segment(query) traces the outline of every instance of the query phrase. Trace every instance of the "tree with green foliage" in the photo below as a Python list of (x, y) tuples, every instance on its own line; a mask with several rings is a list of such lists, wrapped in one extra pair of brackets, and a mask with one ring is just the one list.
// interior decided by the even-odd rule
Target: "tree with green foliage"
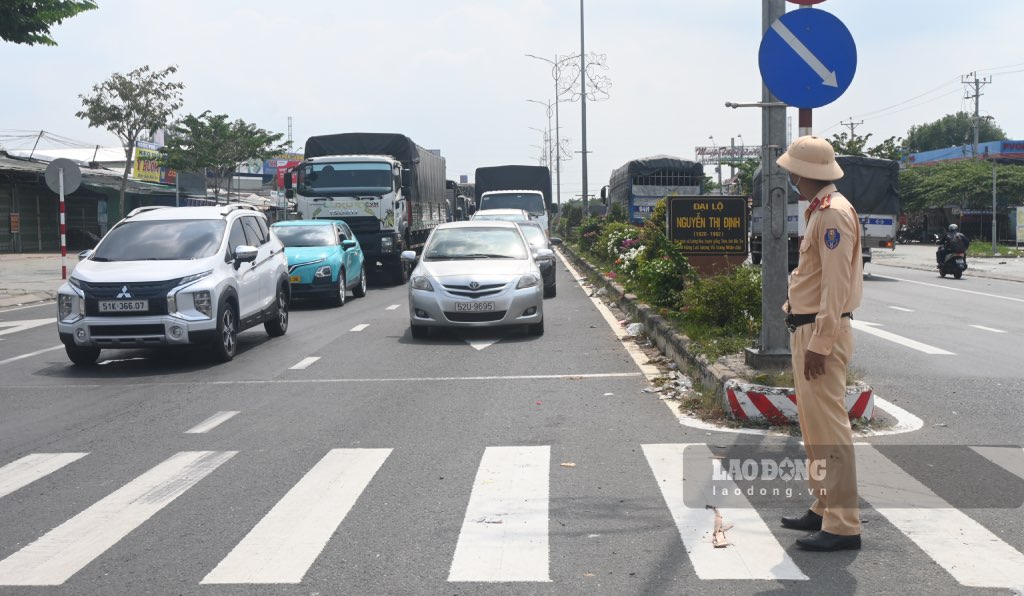
[(834, 136), (829, 140), (837, 154), (843, 155), (872, 157), (899, 161), (903, 155), (902, 138), (893, 136), (875, 146), (868, 148), (867, 143), (873, 135), (869, 134), (862, 136), (854, 134), (850, 135), (844, 132), (832, 135)]
[(903, 138), (892, 136), (885, 140), (881, 143), (867, 150), (867, 155), (871, 157), (899, 161), (905, 156), (905, 148), (903, 145)]
[(224, 180), (229, 180), (240, 164), (252, 160), (264, 160), (287, 149), (287, 143), (280, 143), (283, 133), (272, 133), (240, 119), (230, 121), (226, 114), (212, 114), (209, 110), (197, 115), (190, 114), (172, 127), (164, 149), (169, 167), (182, 171), (207, 171), (213, 175), (215, 199), (219, 200), (219, 191)]
[(185, 84), (169, 80), (169, 76), (177, 72), (177, 67), (172, 65), (160, 71), (151, 71), (148, 65), (136, 69), (126, 74), (114, 73), (106, 81), (93, 85), (92, 95), (79, 95), (84, 109), (76, 113), (76, 117), (87, 119), (90, 127), (104, 128), (116, 135), (121, 142), (125, 152), (126, 162), (121, 182), (119, 207), (116, 214), (118, 221), (123, 213), (128, 176), (133, 164), (133, 155), (137, 140), (144, 132), (151, 134), (167, 125), (173, 115), (182, 105), (181, 94)]
[(97, 4), (91, 0), (3, 0), (0, 4), (0, 39), (16, 44), (57, 46), (56, 42), (51, 36), (50, 28), (82, 12), (97, 9)]
[(741, 161), (737, 167), (737, 177), (739, 181), (739, 188), (737, 194), (742, 195), (752, 193), (754, 172), (760, 167), (760, 160), (754, 159), (748, 159)]
[[(981, 160), (958, 160), (908, 168), (900, 172), (900, 191), (903, 210), (910, 213), (919, 213), (928, 209), (956, 205), (966, 209), (990, 209), (992, 202), (992, 162)], [(996, 185), (997, 209), (1002, 210), (1011, 205), (1019, 205), (1024, 194), (1024, 166), (996, 164)]]
[[(908, 152), (914, 153), (963, 145), (973, 143), (973, 134), (974, 118), (969, 113), (962, 111), (955, 114), (947, 115), (934, 122), (911, 126), (907, 134), (906, 143)], [(1005, 132), (989, 118), (982, 118), (979, 123), (979, 142), (987, 142), (1007, 139)]]

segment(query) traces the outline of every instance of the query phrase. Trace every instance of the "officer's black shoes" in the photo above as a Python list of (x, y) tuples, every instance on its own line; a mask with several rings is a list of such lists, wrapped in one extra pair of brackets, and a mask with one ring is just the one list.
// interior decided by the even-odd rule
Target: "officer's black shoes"
[(782, 526), (786, 528), (811, 532), (821, 530), (822, 524), (822, 517), (809, 509), (802, 517), (787, 517), (785, 516), (781, 518)]
[(803, 550), (818, 551), (859, 550), (861, 547), (861, 539), (860, 535), (853, 535), (845, 536), (832, 534), (824, 531), (819, 531), (814, 534), (797, 540), (796, 541), (797, 546)]

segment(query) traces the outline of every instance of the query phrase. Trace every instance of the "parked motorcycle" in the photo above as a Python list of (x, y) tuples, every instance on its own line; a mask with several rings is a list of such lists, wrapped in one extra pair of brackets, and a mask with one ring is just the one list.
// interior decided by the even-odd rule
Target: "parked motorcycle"
[[(967, 268), (965, 253), (961, 252), (950, 252), (945, 255), (944, 260), (938, 267), (940, 277), (944, 278), (948, 275), (952, 275), (955, 279), (960, 279)], [(937, 258), (941, 253), (942, 247), (937, 252)]]

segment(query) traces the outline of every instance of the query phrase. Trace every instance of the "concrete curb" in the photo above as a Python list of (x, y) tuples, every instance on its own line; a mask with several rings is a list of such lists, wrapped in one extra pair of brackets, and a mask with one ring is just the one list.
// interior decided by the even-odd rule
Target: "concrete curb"
[[(606, 290), (607, 294), (631, 320), (642, 324), (646, 335), (662, 353), (682, 370), (690, 371), (702, 386), (712, 388), (721, 396), (724, 410), (737, 419), (759, 419), (771, 422), (796, 422), (795, 405), (796, 397), (791, 387), (767, 387), (748, 383), (742, 379), (743, 375), (720, 362), (710, 362), (706, 357), (694, 354), (688, 349), (692, 340), (677, 332), (659, 313), (656, 308), (641, 302), (636, 295), (626, 292), (625, 288), (607, 277), (597, 268), (574, 252), (566, 243), (559, 249), (584, 276)], [(847, 409), (852, 418), (874, 418), (874, 399), (872, 389), (863, 383), (847, 387)], [(730, 393), (736, 401), (738, 390), (748, 396), (747, 390), (753, 390), (762, 395), (778, 396), (790, 406), (780, 403), (770, 408), (760, 408), (753, 404), (751, 408), (743, 409), (744, 416), (739, 416), (730, 400)]]

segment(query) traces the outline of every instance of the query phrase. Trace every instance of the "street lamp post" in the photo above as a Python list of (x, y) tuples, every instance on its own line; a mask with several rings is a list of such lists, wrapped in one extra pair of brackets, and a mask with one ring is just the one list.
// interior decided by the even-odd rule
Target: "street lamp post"
[(560, 60), (557, 55), (553, 61), (546, 58), (530, 54), (524, 56), (544, 61), (552, 65), (552, 74), (554, 81), (555, 134), (555, 161), (556, 183), (556, 191), (557, 203), (560, 209), (560, 170), (561, 154), (559, 108), (560, 99), (559, 88), (559, 82), (561, 78), (562, 63), (564, 59)]
[(548, 125), (545, 140), (545, 145), (547, 148), (547, 164), (550, 172), (552, 166), (551, 161), (551, 153), (550, 149), (551, 143), (551, 127), (552, 105), (551, 101), (545, 102), (528, 98), (526, 101), (539, 104), (546, 107), (546, 113), (548, 121)]
[(587, 71), (586, 56), (584, 40), (584, 0), (580, 0), (580, 37), (581, 41), (580, 58), (581, 106), (581, 117), (582, 121), (581, 138), (582, 172), (582, 190), (583, 212), (585, 216), (589, 214), (588, 201), (587, 127), (586, 120), (586, 87)]

